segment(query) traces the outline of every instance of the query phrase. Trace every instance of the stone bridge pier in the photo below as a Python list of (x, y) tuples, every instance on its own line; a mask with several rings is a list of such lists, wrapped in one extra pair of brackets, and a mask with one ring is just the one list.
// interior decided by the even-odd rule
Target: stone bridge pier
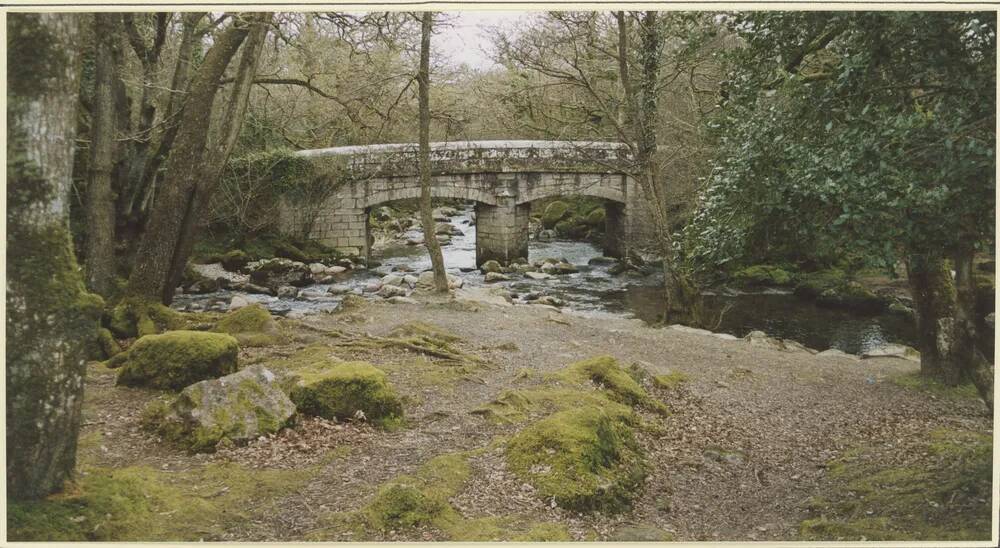
[[(614, 169), (614, 162), (621, 161), (621, 146), (616, 143), (577, 143), (534, 141), (506, 141), (498, 142), (436, 143), (432, 145), (432, 197), (475, 201), (476, 221), (476, 263), (478, 267), (490, 259), (505, 265), (516, 259), (528, 259), (529, 221), (532, 202), (544, 198), (578, 195), (604, 198), (606, 217), (604, 255), (625, 258), (649, 242), (652, 224), (648, 204), (638, 184), (630, 177)], [(335, 182), (337, 190), (321, 204), (282, 204), (280, 222), (284, 231), (313, 239), (347, 253), (370, 256), (369, 211), (380, 204), (397, 200), (418, 198), (420, 194), (419, 178), (412, 168), (416, 165), (414, 145), (375, 145), (367, 147), (347, 147), (300, 152), (308, 156), (347, 155), (349, 168), (343, 180)]]

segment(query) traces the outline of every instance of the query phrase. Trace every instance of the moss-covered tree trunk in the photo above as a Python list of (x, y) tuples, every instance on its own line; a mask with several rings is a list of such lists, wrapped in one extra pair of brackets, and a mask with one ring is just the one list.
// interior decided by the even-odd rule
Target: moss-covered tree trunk
[(235, 16), (232, 24), (216, 37), (192, 81), (181, 117), (174, 145), (167, 160), (159, 194), (155, 200), (148, 224), (136, 254), (135, 267), (129, 280), (127, 291), (128, 295), (141, 300), (169, 303), (174, 289), (167, 287), (184, 227), (192, 210), (205, 161), (217, 161), (213, 158), (206, 158), (208, 134), (212, 117), (212, 109), (222, 75), (246, 37), (250, 27), (244, 16)]
[(963, 374), (971, 380), (991, 411), (993, 404), (993, 367), (976, 347), (977, 326), (976, 307), (976, 289), (973, 273), (974, 248), (966, 247), (957, 250), (954, 254), (956, 301), (950, 360), (962, 369)]
[(86, 345), (96, 338), (101, 299), (86, 292), (73, 251), (68, 226), (68, 214), (78, 93), (81, 16), (62, 14), (8, 14), (7, 193), (6, 383), (6, 477), (9, 496), (15, 499), (39, 498), (60, 489), (75, 467), (77, 436), (80, 428)]
[(87, 191), (87, 206), (86, 275), (88, 287), (96, 293), (108, 296), (114, 276), (114, 250), (115, 210), (112, 183), (112, 171), (115, 162), (116, 122), (118, 115), (116, 111), (115, 84), (120, 56), (118, 49), (120, 26), (120, 15), (111, 13), (98, 13), (93, 16), (96, 45), (95, 52), (95, 84), (91, 128), (91, 160)]
[(971, 379), (990, 410), (993, 404), (993, 372), (991, 366), (975, 347), (975, 289), (972, 273), (972, 251), (964, 249), (954, 252), (955, 280), (945, 260), (938, 256), (914, 255), (909, 258), (907, 264), (909, 281), (917, 315), (918, 348), (921, 353), (921, 374), (937, 379), (949, 385), (955, 385)]
[(448, 282), (441, 247), (436, 237), (434, 220), (432, 215), (429, 134), (430, 123), (429, 100), (429, 73), (430, 39), (432, 28), (433, 12), (422, 12), (420, 58), (417, 78), (418, 82), (419, 124), (419, 171), (421, 190), (419, 203), (424, 242), (430, 257), (434, 274), (434, 283), (435, 291), (443, 293), (448, 291)]

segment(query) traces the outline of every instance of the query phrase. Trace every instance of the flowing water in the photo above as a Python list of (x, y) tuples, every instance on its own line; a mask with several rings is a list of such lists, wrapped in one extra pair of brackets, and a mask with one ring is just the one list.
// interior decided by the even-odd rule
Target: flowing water
[[(915, 338), (914, 327), (907, 320), (895, 315), (863, 315), (820, 307), (785, 292), (767, 291), (758, 293), (707, 294), (708, 309), (717, 310), (729, 307), (716, 331), (741, 337), (754, 330), (761, 330), (771, 336), (792, 339), (819, 351), (832, 347), (855, 355), (888, 342), (912, 345)], [(550, 257), (563, 259), (580, 269), (577, 273), (555, 276), (545, 280), (518, 279), (493, 284), (507, 287), (515, 296), (537, 291), (565, 300), (567, 308), (583, 314), (636, 317), (655, 324), (661, 311), (662, 295), (662, 276), (656, 273), (645, 276), (635, 272), (614, 276), (608, 273), (608, 264), (588, 265), (589, 260), (602, 256), (600, 249), (587, 242), (565, 241), (530, 241), (529, 261)], [(335, 309), (342, 298), (327, 292), (331, 285), (338, 285), (355, 294), (365, 294), (365, 287), (392, 270), (406, 270), (418, 273), (431, 268), (424, 246), (394, 242), (375, 250), (373, 259), (382, 264), (372, 270), (353, 271), (338, 276), (334, 284), (316, 284), (303, 289), (297, 298), (281, 298), (265, 295), (240, 293), (253, 302), (260, 302), (276, 313), (299, 315)], [(463, 233), (452, 236), (451, 243), (442, 247), (448, 273), (461, 277), (467, 286), (485, 286), (484, 277), (475, 267), (475, 228), (470, 206), (451, 219), (451, 224)], [(176, 308), (190, 310), (223, 307), (236, 292), (225, 290), (204, 295), (179, 295), (174, 304)], [(417, 229), (406, 233), (407, 238), (420, 238), (422, 233)]]

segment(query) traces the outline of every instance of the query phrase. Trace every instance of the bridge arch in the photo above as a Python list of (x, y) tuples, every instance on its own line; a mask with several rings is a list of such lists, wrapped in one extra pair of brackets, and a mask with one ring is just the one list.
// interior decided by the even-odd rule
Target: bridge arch
[[(624, 257), (644, 238), (649, 212), (636, 182), (625, 174), (628, 160), (625, 148), (619, 143), (548, 141), (473, 141), (465, 142), (431, 143), (432, 197), (462, 199), (476, 202), (477, 220), (477, 265), (493, 259), (505, 264), (516, 258), (527, 258), (530, 203), (544, 198), (571, 195), (605, 198), (608, 222), (605, 254)], [(368, 211), (381, 203), (420, 197), (420, 188), (415, 144), (397, 144), (310, 150), (297, 153), (306, 157), (343, 156), (347, 180), (322, 204), (312, 204), (307, 208), (284, 203), (280, 213), (280, 225), (288, 232), (305, 231), (304, 236), (350, 253), (370, 255)]]

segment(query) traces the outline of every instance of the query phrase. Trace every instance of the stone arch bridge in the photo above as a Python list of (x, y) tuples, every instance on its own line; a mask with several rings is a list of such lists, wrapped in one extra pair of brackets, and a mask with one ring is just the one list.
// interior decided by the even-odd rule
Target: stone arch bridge
[[(469, 141), (431, 144), (431, 197), (474, 200), (477, 220), (476, 265), (492, 259), (505, 264), (516, 258), (527, 258), (530, 204), (535, 200), (557, 196), (578, 195), (599, 197), (605, 199), (606, 217), (604, 252), (607, 256), (626, 257), (639, 243), (648, 239), (651, 231), (650, 212), (639, 184), (626, 173), (630, 160), (625, 147), (621, 143), (554, 141)], [(345, 252), (366, 256), (370, 255), (369, 212), (371, 208), (390, 201), (418, 198), (420, 193), (416, 144), (391, 144), (304, 150), (296, 154), (309, 158), (334, 158), (341, 171), (329, 183), (338, 187), (320, 204), (294, 204), (285, 200), (280, 211), (280, 225), (285, 232), (316, 240)]]

